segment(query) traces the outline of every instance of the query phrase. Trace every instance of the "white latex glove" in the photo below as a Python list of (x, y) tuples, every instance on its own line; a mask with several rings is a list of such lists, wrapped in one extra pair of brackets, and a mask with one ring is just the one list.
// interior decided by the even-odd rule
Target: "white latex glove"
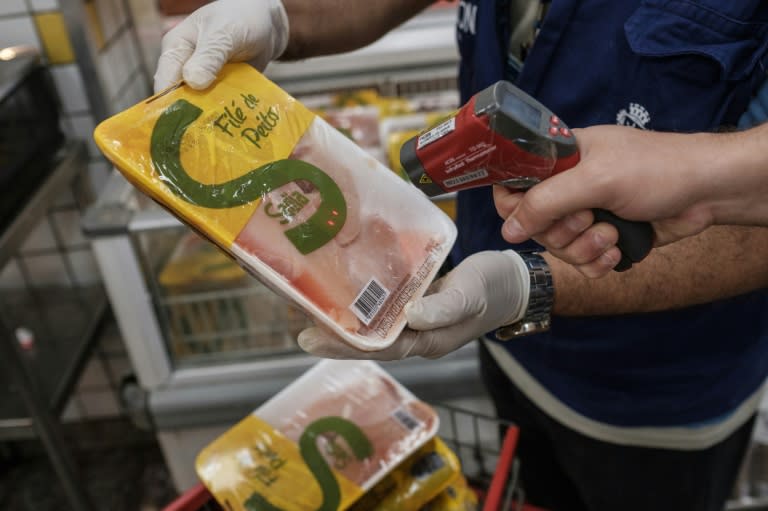
[(504, 252), (487, 251), (474, 254), (466, 259), (444, 277), (433, 284), (426, 296), (408, 303), (405, 310), (409, 325), (392, 346), (380, 351), (368, 352), (356, 349), (326, 330), (318, 327), (309, 328), (299, 333), (298, 342), (302, 349), (312, 354), (327, 358), (348, 359), (396, 360), (414, 356), (438, 358), (497, 328), (521, 320), (527, 308), (530, 286), (529, 272), (522, 258), (513, 251), (509, 250)]
[(178, 24), (163, 37), (158, 65), (154, 78), (154, 88), (157, 93), (182, 79), (194, 89), (203, 89), (212, 83), (224, 64), (229, 61), (248, 61), (262, 71), (271, 60), (278, 58), (287, 48), (289, 27), (287, 15), (281, 0), (217, 0), (198, 9)]

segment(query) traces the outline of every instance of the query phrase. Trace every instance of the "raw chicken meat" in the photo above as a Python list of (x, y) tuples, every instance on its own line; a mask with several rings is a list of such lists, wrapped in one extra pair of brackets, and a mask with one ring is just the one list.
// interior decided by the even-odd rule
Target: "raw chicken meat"
[(355, 458), (350, 447), (340, 435), (325, 433), (318, 435), (317, 446), (330, 466), (356, 484), (366, 489), (433, 436), (437, 427), (438, 418), (433, 409), (415, 398), (380, 368), (371, 362), (325, 361), (317, 365), (313, 375), (299, 384), (288, 389), (254, 413), (290, 439), (297, 443), (310, 424), (322, 417), (341, 417), (357, 425), (373, 445), (373, 455), (360, 461)]
[[(371, 323), (385, 311), (384, 305), (364, 323), (353, 311), (352, 306), (359, 294), (369, 286), (373, 278), (390, 295), (407, 282), (430, 255), (431, 247), (442, 242), (434, 233), (417, 231), (406, 226), (393, 226), (391, 222), (366, 208), (367, 201), (376, 201), (375, 191), (364, 180), (365, 166), (376, 172), (378, 163), (371, 157), (363, 154), (350, 142), (340, 137), (322, 120), (316, 119), (294, 149), (291, 158), (310, 163), (328, 174), (342, 190), (347, 208), (344, 226), (329, 243), (303, 256), (285, 235), (284, 231), (303, 223), (314, 214), (321, 202), (320, 191), (309, 182), (291, 182), (266, 194), (262, 203), (234, 242), (246, 252), (256, 257), (280, 274), (339, 325), (350, 332), (369, 336), (373, 330)], [(283, 215), (276, 221), (274, 204), (298, 191), (309, 201), (297, 212)]]
[[(401, 459), (413, 450), (415, 438), (408, 433), (416, 428), (422, 428), (424, 432), (423, 439), (427, 439), (426, 432), (430, 430), (434, 419), (433, 413), (428, 406), (418, 401), (411, 401), (401, 405), (395, 390), (383, 378), (374, 384), (381, 392), (376, 392), (373, 400), (361, 400), (362, 396), (342, 395), (320, 402), (306, 410), (297, 410), (295, 415), (284, 418), (277, 429), (290, 439), (297, 442), (308, 425), (318, 418), (328, 416), (337, 416), (347, 419), (360, 427), (374, 446), (374, 456), (360, 461), (351, 455), (351, 449), (343, 439), (332, 434), (319, 435), (318, 446), (329, 464), (355, 484), (361, 486), (384, 468), (391, 466), (392, 459)], [(375, 408), (370, 406), (370, 402), (376, 402)]]

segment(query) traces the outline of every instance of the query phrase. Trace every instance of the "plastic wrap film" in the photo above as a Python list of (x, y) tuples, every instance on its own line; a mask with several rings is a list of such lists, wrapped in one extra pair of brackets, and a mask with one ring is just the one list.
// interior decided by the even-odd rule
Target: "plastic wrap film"
[(474, 490), (470, 488), (464, 476), (460, 475), (444, 490), (435, 498), (424, 506), (420, 511), (479, 511), (478, 499)]
[(373, 455), (362, 459), (346, 457), (343, 464), (331, 454), (341, 445), (328, 444), (325, 450), (337, 469), (348, 478), (365, 489), (369, 489), (391, 469), (420, 447), (436, 433), (439, 421), (435, 411), (431, 407), (419, 400), (374, 362), (366, 361), (343, 361), (323, 360), (309, 371), (254, 412), (289, 438), (298, 441), (310, 423), (319, 417), (333, 416), (356, 424), (372, 442)]
[(424, 293), (449, 251), (456, 237), (455, 225), (418, 190), (401, 179), (336, 130), (247, 64), (228, 64), (211, 87), (201, 92), (182, 86), (165, 91), (103, 122), (96, 128), (95, 139), (101, 150), (132, 183), (235, 258), (245, 269), (280, 294), (292, 300), (309, 315), (358, 348), (372, 351), (390, 346), (405, 325), (403, 305)]
[(434, 410), (416, 398), (375, 363), (367, 361), (326, 361), (319, 363), (203, 450), (198, 457), (196, 465), (199, 477), (225, 509), (238, 510), (327, 511), (348, 509), (352, 503), (373, 487), (393, 469), (433, 438), (438, 426), (438, 416)]
[(435, 437), (399, 465), (351, 507), (355, 511), (418, 511), (427, 503), (434, 499), (454, 481), (461, 473), (459, 460), (440, 438)]

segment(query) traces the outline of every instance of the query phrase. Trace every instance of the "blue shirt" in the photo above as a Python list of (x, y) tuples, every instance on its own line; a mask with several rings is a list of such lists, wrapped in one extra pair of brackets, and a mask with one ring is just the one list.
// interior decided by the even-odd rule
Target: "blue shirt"
[[(553, 0), (520, 76), (515, 77), (517, 85), (554, 111), (571, 127), (616, 123), (660, 131), (711, 131), (736, 123), (765, 74), (764, 62), (768, 45), (768, 4), (759, 0), (724, 1), (614, 0)], [(590, 419), (621, 426), (671, 426), (704, 422), (731, 412), (764, 382), (768, 366), (767, 292), (761, 291), (731, 299), (676, 311), (605, 318), (554, 318), (550, 333), (505, 343), (506, 350), (542, 385), (564, 403)], [(473, 34), (458, 24), (457, 34), (461, 55), (460, 83), (463, 100), (496, 80), (510, 76), (506, 61), (508, 30), (493, 17), (505, 0), (471, 0), (461, 3), (460, 11), (477, 11)], [(455, 263), (475, 252), (488, 249), (531, 248), (506, 244), (500, 236), (502, 220), (496, 215), (490, 189), (477, 189), (459, 193), (457, 220), (460, 235), (452, 255)]]

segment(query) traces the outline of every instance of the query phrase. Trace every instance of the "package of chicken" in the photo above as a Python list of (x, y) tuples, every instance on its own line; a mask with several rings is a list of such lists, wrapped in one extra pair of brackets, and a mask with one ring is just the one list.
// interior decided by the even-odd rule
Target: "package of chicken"
[[(435, 498), (422, 507), (419, 511), (478, 511), (479, 508), (477, 495), (474, 489), (470, 487), (466, 479), (463, 475), (459, 475), (452, 483)], [(523, 505), (523, 510), (527, 507)]]
[(199, 477), (224, 508), (229, 510), (334, 511), (347, 509), (401, 463), (433, 439), (439, 424), (438, 414), (396, 381), (376, 363), (368, 361), (337, 361), (325, 360), (317, 364), (255, 411), (201, 451), (197, 458), (196, 467)]
[(415, 187), (401, 179), (342, 134), (248, 64), (227, 64), (216, 81), (206, 90), (196, 91), (180, 83), (102, 122), (95, 131), (96, 144), (129, 181), (226, 252), (263, 283), (294, 302), (312, 318), (358, 349), (373, 351), (389, 346), (405, 326), (404, 304), (423, 294), (451, 249), (457, 233), (453, 222)]
[(351, 511), (420, 511), (422, 507), (436, 498), (451, 485), (453, 481), (461, 475), (461, 468), (458, 456), (438, 437), (434, 437), (389, 473), (350, 508)]

